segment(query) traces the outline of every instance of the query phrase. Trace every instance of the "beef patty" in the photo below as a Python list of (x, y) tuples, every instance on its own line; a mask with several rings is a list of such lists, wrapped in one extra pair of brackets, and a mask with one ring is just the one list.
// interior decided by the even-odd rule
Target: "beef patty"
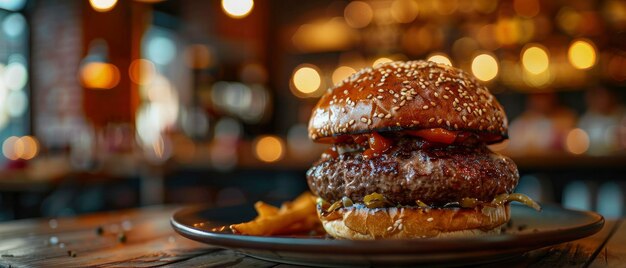
[(515, 163), (509, 158), (490, 151), (485, 145), (468, 146), (452, 145), (448, 146), (432, 144), (418, 138), (402, 138), (390, 149), (379, 157), (364, 158), (361, 151), (344, 153), (335, 158), (324, 155), (307, 171), (308, 185), (315, 194), (330, 202), (334, 202), (346, 196), (357, 202), (362, 202), (364, 196), (375, 192), (384, 195), (392, 204), (416, 205), (417, 199), (431, 206), (441, 206), (447, 203), (459, 201), (463, 198), (475, 198), (481, 201), (491, 201), (497, 194), (512, 193), (518, 182), (519, 174)]

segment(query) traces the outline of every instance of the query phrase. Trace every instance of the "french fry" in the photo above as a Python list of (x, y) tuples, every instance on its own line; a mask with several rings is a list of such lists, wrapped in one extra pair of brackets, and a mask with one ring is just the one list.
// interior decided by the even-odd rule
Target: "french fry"
[(259, 201), (254, 204), (256, 212), (257, 210), (258, 217), (256, 218), (261, 218), (270, 216), (278, 214), (279, 210), (280, 209), (276, 207), (261, 201)]
[(237, 224), (230, 225), (231, 230), (236, 233), (251, 235), (261, 235), (265, 236), (277, 234), (289, 234), (300, 233), (319, 229), (320, 223), (316, 215), (315, 198), (312, 194), (305, 192), (292, 201), (283, 203), (280, 209), (263, 202), (257, 202), (254, 207), (259, 215), (253, 221)]

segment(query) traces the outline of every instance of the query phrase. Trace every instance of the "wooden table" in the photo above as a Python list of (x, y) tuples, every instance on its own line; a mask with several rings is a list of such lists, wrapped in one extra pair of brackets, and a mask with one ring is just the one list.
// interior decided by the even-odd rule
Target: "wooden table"
[[(169, 223), (169, 219), (176, 207), (168, 206), (159, 206), (137, 209), (94, 214), (70, 218), (48, 219), (32, 219), (0, 223), (0, 267), (75, 267), (79, 266), (104, 267), (153, 267), (157, 266), (174, 267), (294, 267), (248, 257), (235, 251), (218, 248), (189, 240), (175, 233)], [(529, 252), (522, 257), (507, 263), (492, 264), (488, 267), (500, 267), (505, 266), (524, 267), (528, 266), (543, 267), (565, 266), (570, 267), (626, 267), (626, 224), (619, 220), (609, 220), (601, 231), (595, 235), (579, 240)]]

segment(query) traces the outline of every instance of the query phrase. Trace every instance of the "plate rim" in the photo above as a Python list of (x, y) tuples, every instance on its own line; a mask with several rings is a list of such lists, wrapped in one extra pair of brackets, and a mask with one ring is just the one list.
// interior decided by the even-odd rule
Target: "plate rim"
[(196, 241), (219, 247), (236, 249), (262, 250), (300, 252), (310, 253), (313, 246), (317, 253), (344, 254), (380, 254), (441, 253), (444, 247), (446, 251), (484, 251), (488, 250), (503, 251), (503, 246), (510, 247), (512, 241), (521, 242), (514, 247), (521, 250), (531, 249), (554, 245), (583, 238), (599, 232), (605, 224), (605, 220), (603, 216), (595, 212), (569, 209), (554, 205), (545, 205), (543, 206), (575, 213), (581, 213), (595, 220), (587, 224), (578, 225), (567, 229), (557, 229), (541, 232), (537, 232), (456, 238), (369, 240), (333, 240), (318, 238), (302, 238), (278, 236), (255, 236), (236, 234), (228, 234), (213, 232), (189, 226), (177, 221), (176, 218), (185, 215), (196, 214), (201, 211), (218, 208), (205, 205), (199, 205), (181, 208), (175, 211), (170, 218), (170, 223), (175, 231), (183, 236)]

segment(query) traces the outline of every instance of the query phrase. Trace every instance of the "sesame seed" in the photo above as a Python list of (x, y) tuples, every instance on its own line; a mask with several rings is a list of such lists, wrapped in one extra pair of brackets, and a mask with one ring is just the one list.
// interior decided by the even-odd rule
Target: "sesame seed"
[(386, 115), (383, 113), (379, 113), (378, 116), (380, 118), (382, 118)]
[(462, 119), (465, 123), (467, 120), (466, 116), (464, 115), (463, 114)]
[(378, 89), (379, 94), (380, 93), (384, 92), (384, 90), (382, 89)]
[(468, 113), (471, 113), (471, 109), (472, 108), (468, 107), (467, 108)]
[(445, 99), (449, 99), (449, 96), (447, 95), (443, 95), (444, 100)]
[(395, 107), (392, 107), (392, 111), (396, 111), (400, 109), (401, 108), (397, 106), (393, 106)]
[(342, 92), (346, 95), (348, 94), (348, 90), (347, 89)]
[(413, 100), (413, 97), (409, 96), (405, 98), (410, 101)]
[(390, 114), (386, 114), (385, 117), (387, 119), (391, 118), (393, 116)]
[(375, 98), (379, 99), (383, 99), (383, 96), (379, 95)]
[(432, 101), (430, 103), (433, 107), (436, 106), (436, 103)]
[(355, 122), (355, 120), (350, 120), (348, 124), (351, 125), (353, 125)]
[(439, 97), (439, 94), (436, 92), (434, 92), (434, 96), (437, 97)]
[(451, 124), (450, 125), (450, 121), (446, 121), (446, 124), (449, 128)]
[(431, 123), (435, 121), (435, 118), (430, 118), (428, 122), (432, 122)]
[(443, 120), (444, 119), (438, 119), (437, 122), (439, 124), (441, 124)]
[(367, 118), (363, 117), (361, 117), (360, 121), (364, 123), (368, 122), (367, 121)]
[(424, 105), (422, 108), (425, 110), (426, 110), (430, 107), (428, 105)]

